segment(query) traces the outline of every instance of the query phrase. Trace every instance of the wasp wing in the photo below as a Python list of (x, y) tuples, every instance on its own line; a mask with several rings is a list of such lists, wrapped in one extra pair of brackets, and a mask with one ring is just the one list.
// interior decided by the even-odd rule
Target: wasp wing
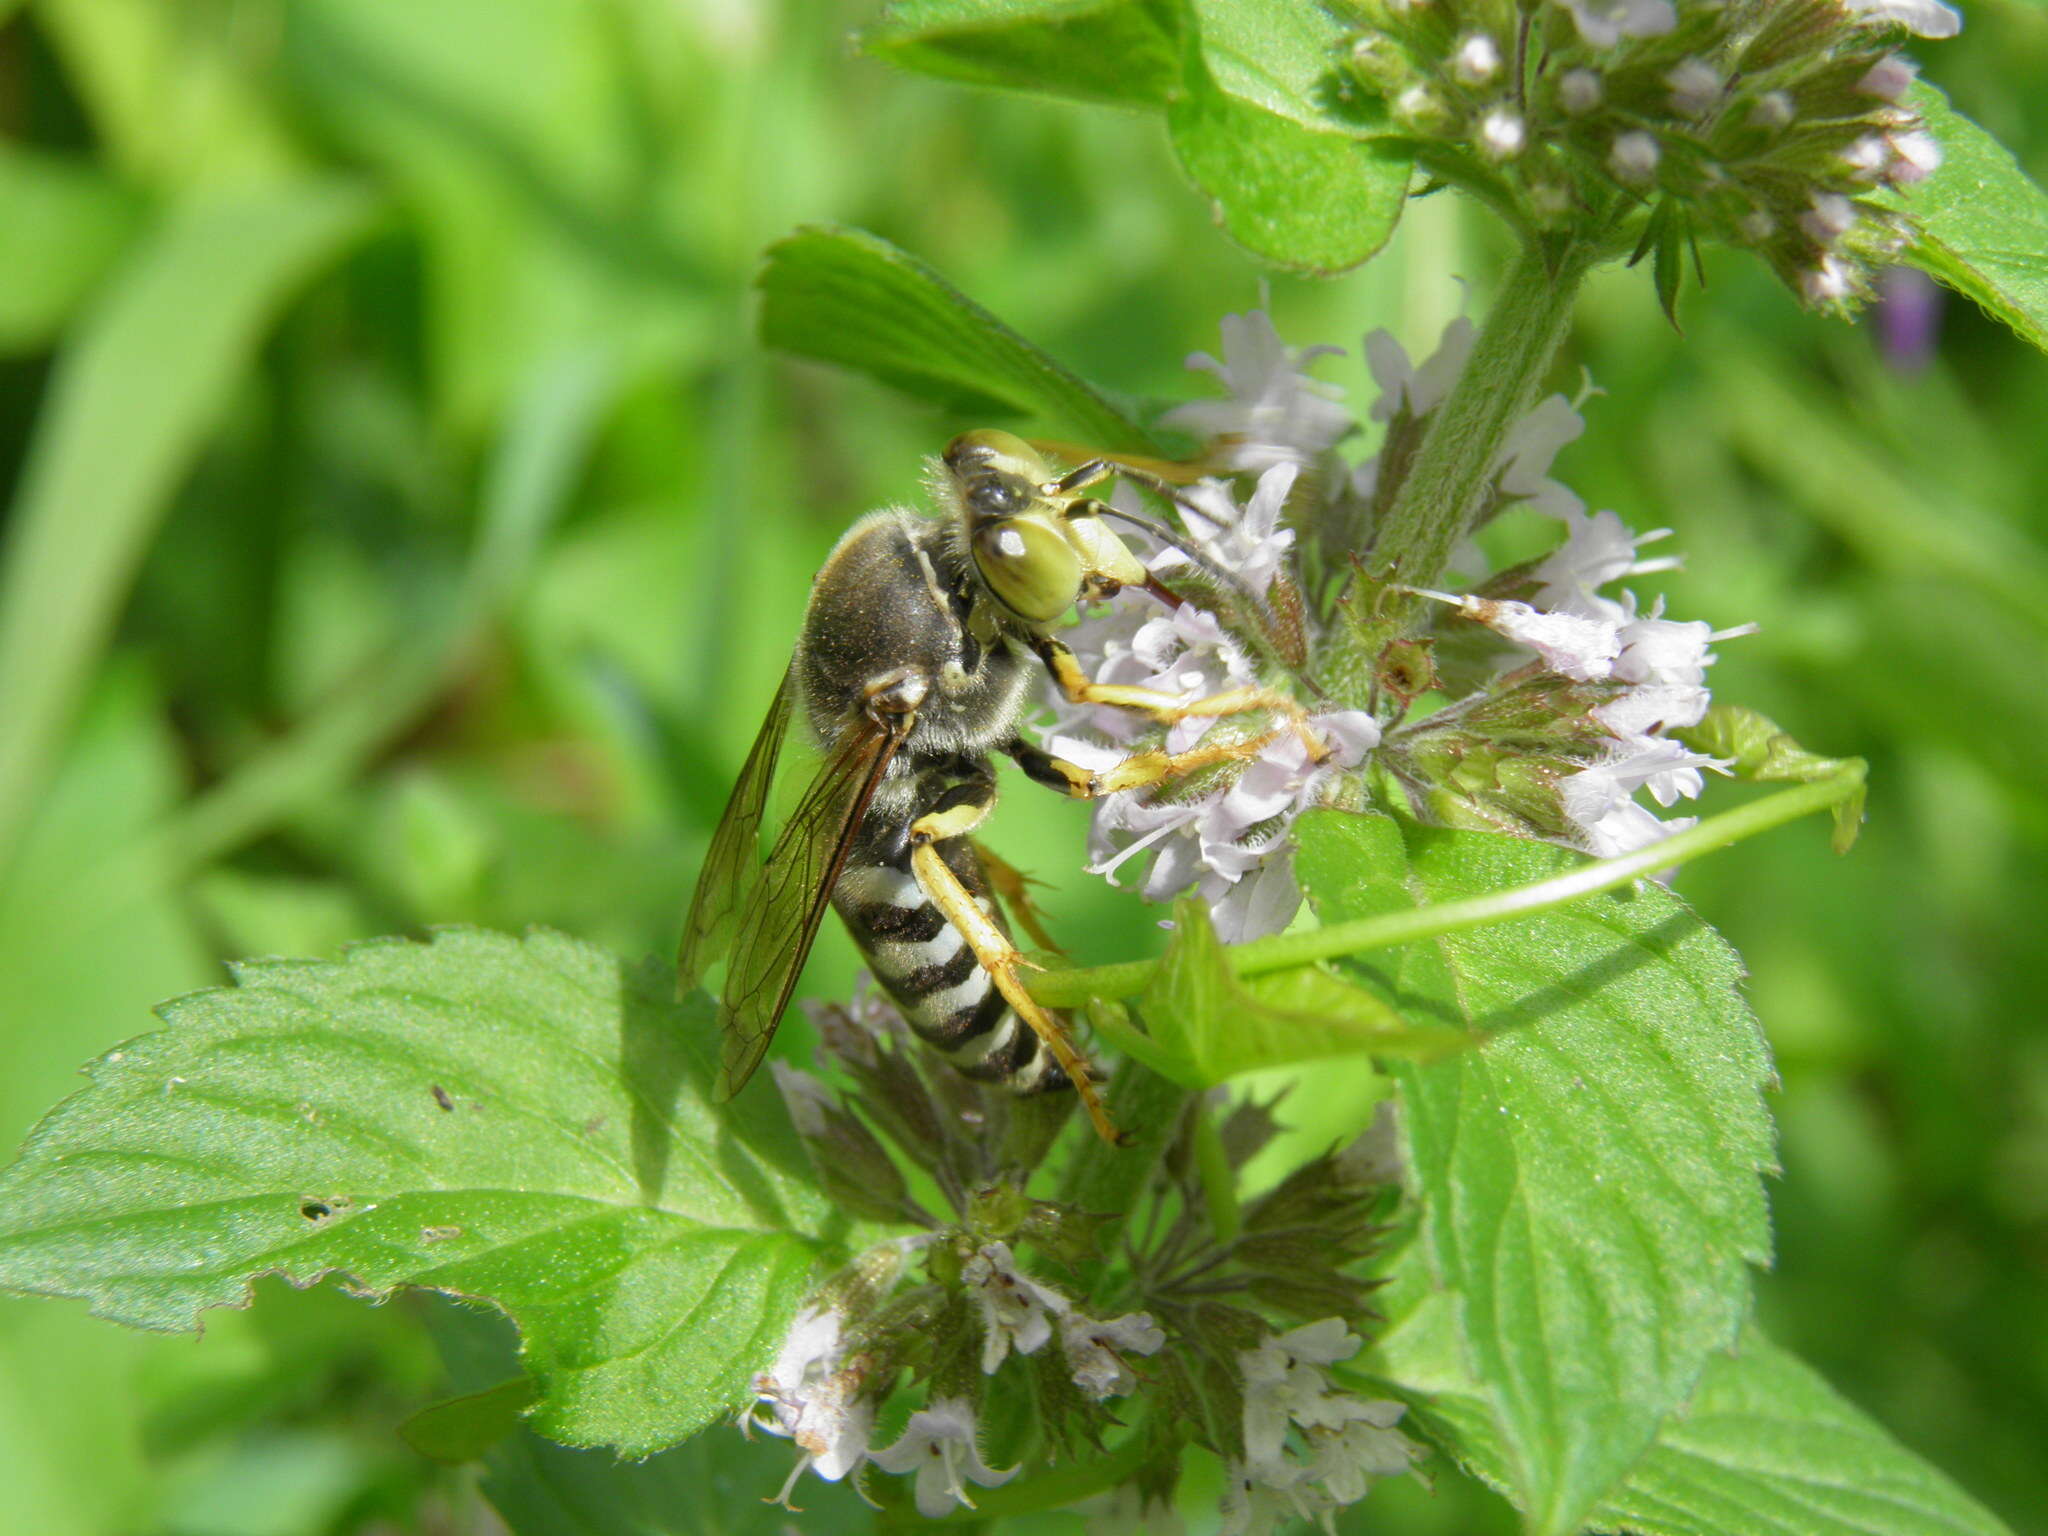
[(886, 726), (866, 722), (835, 751), (783, 828), (739, 914), (719, 1017), (724, 1040), (718, 1097), (728, 1099), (743, 1087), (763, 1058), (811, 948), (824, 913), (875, 790), (909, 729), (909, 715)]
[(796, 689), (792, 670), (785, 673), (712, 838), (683, 927), (677, 962), (679, 998), (695, 986), (707, 968), (727, 950), (741, 906), (744, 883), (754, 874), (763, 814), (792, 712)]

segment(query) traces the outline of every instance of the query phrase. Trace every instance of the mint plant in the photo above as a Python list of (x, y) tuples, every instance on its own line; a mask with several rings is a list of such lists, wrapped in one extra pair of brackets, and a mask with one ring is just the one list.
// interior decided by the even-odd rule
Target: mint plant
[[(1917, 264), (2040, 345), (2048, 336), (2048, 201), (1898, 50), (1958, 26), (1935, 0), (1083, 0), (903, 0), (863, 36), (872, 55), (960, 82), (1161, 112), (1180, 162), (1230, 238), (1273, 267), (1334, 276), (1372, 258), (1414, 194), (1466, 194), (1493, 211), (1514, 250), (1481, 320), (1457, 320), (1419, 361), (1385, 330), (1359, 340), (1378, 392), (1361, 413), (1331, 375), (1341, 345), (1284, 339), (1262, 308), (1228, 315), (1187, 399), (1133, 403), (1079, 377), (906, 253), (863, 231), (806, 227), (769, 249), (759, 280), (761, 340), (948, 405), (1029, 417), (1034, 438), (1133, 468), (1112, 505), (1169, 526), (1140, 554), (1175, 600), (1129, 589), (1063, 634), (1090, 680), (1200, 696), (1260, 686), (1297, 701), (1299, 730), (1258, 714), (1156, 727), (1126, 711), (1048, 700), (1042, 743), (1087, 768), (1158, 750), (1256, 743), (1170, 785), (1115, 792), (1093, 807), (1090, 871), (1170, 910), (1163, 952), (1078, 968), (1045, 951), (1033, 994), (1091, 1024), (1126, 1147), (1099, 1145), (1058, 1100), (1014, 1100), (951, 1072), (874, 993), (806, 1001), (817, 1051), (731, 1104), (714, 1104), (713, 999), (564, 935), (467, 931), (238, 970), (234, 986), (165, 1005), (161, 1030), (106, 1052), (0, 1179), (0, 1283), (144, 1328), (188, 1329), (271, 1273), (382, 1296), (417, 1287), (492, 1305), (519, 1329), (522, 1377), (436, 1409), (417, 1433), (483, 1456), (521, 1420), (552, 1440), (637, 1457), (738, 1428), (791, 1442), (785, 1481), (756, 1491), (795, 1509), (817, 1483), (853, 1485), (894, 1526), (1085, 1507), (1123, 1528), (1157, 1529), (1177, 1504), (1233, 1534), (1338, 1518), (1386, 1478), (1469, 1472), (1541, 1532), (1992, 1533), (2000, 1524), (1769, 1341), (1752, 1318), (1752, 1270), (1770, 1260), (1771, 1063), (1733, 952), (1665, 882), (1717, 848), (1825, 810), (1846, 852), (1862, 815), (1865, 772), (1708, 688), (1716, 649), (1751, 632), (1740, 614), (1672, 617), (1644, 584), (1678, 561), (1649, 509), (1594, 509), (1552, 472), (1561, 449), (1598, 423), (1598, 398), (1547, 391), (1588, 273), (1646, 262), (1655, 304), (1674, 324), (1701, 245), (1750, 251), (1807, 307), (1851, 317), (1888, 264)], [(1236, 1080), (1304, 1063), (1343, 1076), (1362, 1131), (1274, 1175), (1265, 1161), (1289, 1113)], [(515, 1530), (549, 1529), (526, 1482), (507, 1476), (499, 1502)], [(1498, 558), (1514, 525), (1541, 531), (1541, 554)], [(1720, 780), (1776, 787), (1723, 809)], [(655, 1528), (708, 1528), (680, 1507)]]

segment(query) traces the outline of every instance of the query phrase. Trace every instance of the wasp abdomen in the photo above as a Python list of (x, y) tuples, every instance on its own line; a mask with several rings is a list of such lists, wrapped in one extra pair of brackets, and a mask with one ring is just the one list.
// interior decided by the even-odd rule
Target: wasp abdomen
[[(855, 850), (841, 876), (833, 901), (878, 981), (895, 1002), (915, 1034), (941, 1052), (955, 1068), (970, 1078), (1001, 1083), (1019, 1095), (1068, 1087), (1068, 1079), (1034, 1031), (1016, 1017), (961, 934), (926, 897), (914, 876), (894, 858), (871, 846)], [(971, 845), (964, 837), (937, 844), (942, 857), (985, 910), (996, 916)]]

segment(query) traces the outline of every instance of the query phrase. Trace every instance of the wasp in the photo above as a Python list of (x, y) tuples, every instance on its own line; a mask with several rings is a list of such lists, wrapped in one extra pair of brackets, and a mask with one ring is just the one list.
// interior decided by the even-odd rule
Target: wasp
[[(1321, 754), (1296, 702), (1256, 685), (1198, 698), (1092, 681), (1054, 631), (1076, 607), (1134, 587), (1178, 604), (1106, 523), (1120, 517), (1173, 542), (1171, 530), (1086, 494), (1109, 477), (1143, 472), (1102, 457), (1058, 475), (1036, 449), (1004, 430), (975, 430), (953, 439), (930, 475), (937, 518), (894, 507), (867, 515), (843, 536), (815, 578), (796, 650), (713, 836), (684, 926), (678, 960), (679, 989), (688, 991), (721, 955), (729, 959), (718, 1015), (722, 1036), (718, 1097), (737, 1094), (762, 1061), (829, 905), (836, 908), (874, 975), (916, 1033), (964, 1074), (1027, 1095), (1074, 1088), (1102, 1137), (1118, 1140), (1087, 1064), (1062, 1023), (1031, 996), (1018, 972), (1028, 964), (1011, 939), (972, 836), (996, 806), (995, 754), (1010, 756), (1031, 779), (1077, 799), (1151, 785), (1257, 750), (1281, 729), (1294, 728)], [(1287, 723), (1226, 744), (1142, 751), (1097, 772), (1050, 754), (1021, 734), (1037, 680), (1047, 672), (1069, 701), (1132, 709), (1162, 724), (1266, 709)], [(792, 718), (802, 707), (822, 763), (763, 859), (758, 853), (771, 783)]]

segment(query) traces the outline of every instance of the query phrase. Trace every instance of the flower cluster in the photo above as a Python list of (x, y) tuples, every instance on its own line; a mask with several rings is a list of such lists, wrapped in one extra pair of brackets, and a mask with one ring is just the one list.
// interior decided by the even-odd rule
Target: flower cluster
[[(1240, 754), (1158, 787), (1117, 792), (1096, 802), (1090, 869), (1162, 902), (1193, 888), (1208, 902), (1219, 934), (1233, 942), (1281, 930), (1300, 907), (1289, 834), (1300, 813), (1320, 803), (1356, 804), (1361, 769), (1376, 764), (1416, 814), (1442, 821), (1557, 840), (1606, 857), (1632, 850), (1692, 824), (1656, 813), (1701, 792), (1703, 770), (1725, 766), (1674, 738), (1706, 715), (1712, 644), (1750, 631), (1672, 619), (1615, 583), (1675, 568), (1677, 559), (1643, 552), (1668, 532), (1634, 535), (1614, 511), (1593, 511), (1552, 472), (1557, 455), (1586, 428), (1578, 404), (1558, 394), (1538, 402), (1509, 432), (1497, 457), (1482, 522), (1516, 505), (1557, 521), (1563, 540), (1534, 565), (1489, 575), (1472, 549), (1469, 591), (1420, 593), (1443, 604), (1435, 629), (1390, 646), (1365, 690), (1305, 708), (1299, 730), (1269, 714), (1243, 719), (1188, 718), (1162, 733), (1131, 710), (1054, 701), (1047, 747), (1095, 770), (1152, 745), (1174, 753), (1238, 742)], [(1365, 415), (1386, 428), (1374, 454), (1347, 465), (1323, 408), (1336, 409), (1342, 392), (1301, 372), (1340, 348), (1284, 346), (1263, 311), (1228, 317), (1224, 364), (1201, 354), (1190, 363), (1224, 377), (1243, 397), (1205, 402), (1201, 423), (1215, 434), (1202, 462), (1264, 464), (1242, 504), (1231, 480), (1205, 479), (1179, 496), (1186, 548), (1153, 551), (1148, 568), (1171, 583), (1228, 576), (1213, 610), (1188, 602), (1170, 611), (1135, 593), (1092, 613), (1064, 636), (1092, 679), (1192, 698), (1285, 682), (1257, 643), (1276, 611), (1300, 612), (1296, 523), (1334, 530), (1353, 547), (1365, 544), (1474, 344), (1470, 321), (1453, 321), (1435, 351), (1418, 363), (1384, 330), (1365, 337), (1363, 353), (1379, 392)], [(1296, 676), (1315, 678), (1329, 637), (1304, 621)], [(1423, 694), (1449, 694), (1443, 707), (1408, 717)], [(1272, 401), (1314, 399), (1317, 412), (1270, 409)]]
[(1662, 204), (1646, 242), (1707, 237), (1758, 251), (1809, 304), (1830, 308), (1869, 296), (1869, 271), (1897, 252), (1909, 231), (1904, 217), (1872, 194), (1922, 180), (1939, 164), (1939, 150), (1906, 98), (1915, 70), (1893, 47), (1901, 31), (1934, 38), (1954, 35), (1960, 17), (1937, 0), (1556, 0), (1535, 10), (1500, 0), (1362, 0), (1353, 7), (1362, 26), (1348, 61), (1349, 88), (1376, 103), (1425, 146), (1430, 169), (1478, 188), (1532, 229), (1594, 229), (1648, 201)]
[[(928, 1240), (886, 1244), (865, 1257), (863, 1284), (830, 1286), (831, 1299), (797, 1314), (771, 1368), (755, 1378), (756, 1407), (746, 1423), (796, 1442), (800, 1455), (777, 1499), (785, 1504), (805, 1470), (836, 1482), (869, 1462), (889, 1473), (917, 1472), (915, 1503), (927, 1518), (940, 1518), (958, 1505), (973, 1506), (964, 1481), (994, 1487), (1016, 1471), (993, 1471), (980, 1456), (975, 1396), (966, 1390), (934, 1394), (892, 1444), (874, 1444), (877, 1409), (895, 1380), (886, 1362), (905, 1351), (902, 1338), (890, 1338), (890, 1326), (914, 1315), (898, 1298), (893, 1308), (881, 1305), (903, 1266), (896, 1262), (888, 1285), (874, 1284), (876, 1263), (935, 1243)], [(1132, 1393), (1140, 1385), (1129, 1359), (1159, 1351), (1166, 1336), (1146, 1313), (1099, 1319), (1084, 1314), (1066, 1295), (1022, 1272), (1007, 1241), (994, 1240), (972, 1248), (963, 1263), (933, 1266), (978, 1310), (981, 1330), (980, 1372), (992, 1377), (1013, 1349), (1018, 1356), (1035, 1354), (1058, 1333), (1064, 1366), (1074, 1388), (1092, 1404)], [(945, 1308), (934, 1296), (914, 1297), (940, 1316)], [(859, 1335), (864, 1348), (849, 1345)]]
[[(874, 1246), (825, 1283), (793, 1318), (771, 1364), (753, 1379), (754, 1404), (741, 1423), (793, 1441), (799, 1454), (778, 1499), (786, 1505), (806, 1471), (830, 1481), (911, 1474), (916, 1509), (939, 1519), (1038, 1459), (1078, 1455), (1113, 1432), (1133, 1437), (1139, 1466), (1119, 1495), (1157, 1521), (1189, 1436), (1242, 1469), (1260, 1500), (1282, 1499), (1288, 1510), (1323, 1512), (1362, 1498), (1369, 1479), (1405, 1470), (1414, 1449), (1392, 1428), (1401, 1409), (1338, 1391), (1325, 1368), (1355, 1351), (1372, 1283), (1362, 1266), (1376, 1247), (1398, 1164), (1385, 1120), (1350, 1147), (1311, 1160), (1243, 1208), (1227, 1236), (1217, 1230), (1193, 1152), (1193, 1113), (1222, 1115), (1215, 1134), (1232, 1177), (1278, 1133), (1268, 1106), (1211, 1099), (1179, 1122), (1133, 1200), (1117, 1253), (1105, 1253), (1096, 1239), (1106, 1218), (1026, 1195), (1025, 1186), (1047, 1143), (1015, 1135), (1026, 1114), (1005, 1096), (965, 1082), (916, 1044), (892, 1008), (866, 993), (851, 1007), (816, 1008), (822, 1067), (854, 1077), (862, 1091), (843, 1095), (817, 1076), (783, 1065), (777, 1075), (800, 1138), (816, 1164), (840, 1163), (883, 1185), (865, 1204), (924, 1229)], [(945, 1204), (929, 1210), (876, 1163), (892, 1159), (883, 1143), (930, 1175)], [(989, 1414), (1006, 1428), (987, 1435), (984, 1414), (997, 1399), (1029, 1405), (1030, 1432), (1019, 1438), (1017, 1413)], [(1125, 1401), (1143, 1393), (1175, 1409), (1143, 1411)]]
[[(1635, 536), (1613, 510), (1592, 511), (1549, 472), (1556, 453), (1585, 430), (1579, 409), (1560, 395), (1541, 401), (1510, 434), (1497, 468), (1494, 511), (1518, 502), (1563, 524), (1565, 537), (1551, 553), (1531, 566), (1501, 573), (1466, 594), (1424, 591), (1465, 619), (1474, 620), (1517, 648), (1492, 662), (1493, 673), (1448, 707), (1397, 731), (1386, 760), (1391, 774), (1442, 819), (1566, 840), (1604, 857), (1628, 852), (1693, 825), (1691, 818), (1661, 819), (1635, 797), (1643, 791), (1661, 808), (1701, 793), (1701, 770), (1728, 764), (1687, 748), (1668, 734), (1700, 724), (1712, 700), (1705, 681), (1714, 642), (1753, 632), (1753, 624), (1722, 629), (1664, 618), (1661, 598), (1645, 612), (1633, 591), (1602, 592), (1620, 579), (1674, 569), (1675, 557), (1642, 558), (1642, 548), (1668, 537), (1668, 529)], [(1454, 326), (1441, 351), (1468, 346)]]
[(1222, 1536), (1264, 1536), (1287, 1518), (1326, 1519), (1333, 1510), (1364, 1498), (1372, 1478), (1395, 1476), (1408, 1470), (1419, 1449), (1395, 1428), (1405, 1409), (1401, 1403), (1363, 1398), (1336, 1389), (1328, 1368), (1357, 1354), (1362, 1341), (1333, 1316), (1266, 1339), (1237, 1357), (1244, 1382), (1243, 1459), (1230, 1465), (1223, 1501)]

